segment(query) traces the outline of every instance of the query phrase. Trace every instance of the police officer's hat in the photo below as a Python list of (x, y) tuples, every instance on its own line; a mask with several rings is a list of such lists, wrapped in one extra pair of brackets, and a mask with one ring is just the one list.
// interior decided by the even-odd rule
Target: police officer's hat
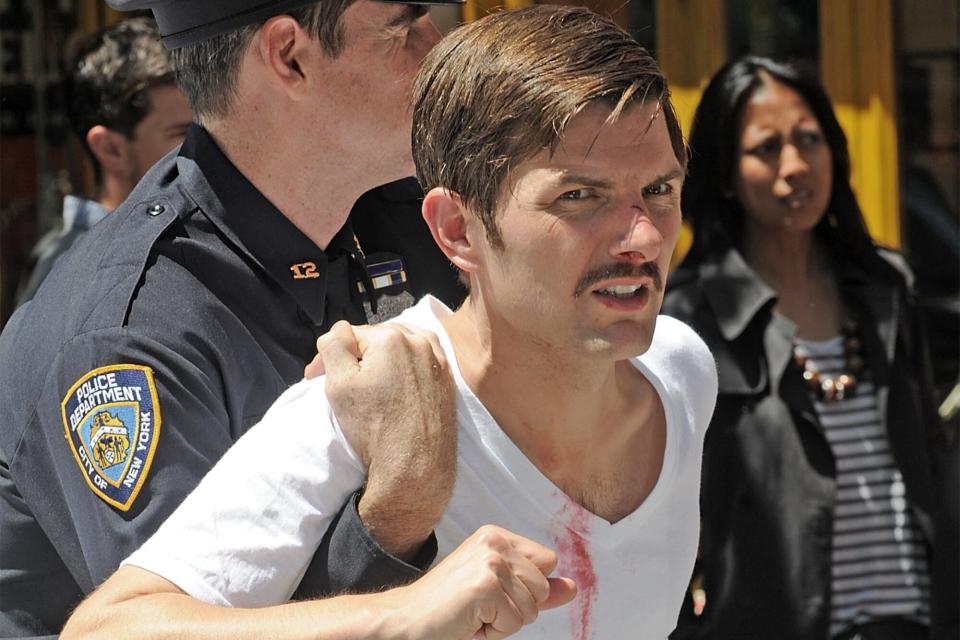
[[(290, 11), (317, 1), (312, 0), (107, 0), (108, 4), (121, 11), (151, 9), (159, 28), (163, 43), (169, 50), (182, 46)], [(461, 4), (466, 0), (379, 0), (403, 4)]]

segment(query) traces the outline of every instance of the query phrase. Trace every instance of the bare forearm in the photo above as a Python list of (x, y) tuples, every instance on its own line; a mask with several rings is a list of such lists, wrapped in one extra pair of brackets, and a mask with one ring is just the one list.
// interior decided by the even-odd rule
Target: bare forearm
[[(389, 629), (398, 624), (389, 597), (384, 594), (354, 595), (254, 609), (228, 608), (206, 604), (187, 596), (163, 579), (136, 568), (124, 567), (119, 571), (120, 579), (114, 576), (78, 608), (67, 624), (61, 637), (65, 639), (111, 639), (122, 637), (128, 640), (179, 638), (193, 638), (199, 640), (254, 639), (269, 638), (297, 640), (315, 639), (336, 640), (394, 638)], [(130, 576), (142, 584), (143, 588), (130, 589)], [(157, 593), (158, 586), (165, 592)]]
[(297, 640), (317, 639), (342, 640), (393, 637), (384, 632), (384, 612), (382, 608), (369, 606), (364, 601), (371, 596), (342, 596), (332, 599), (295, 603), (261, 609), (235, 609), (206, 605), (183, 595), (161, 594), (141, 597), (106, 608), (103, 617), (96, 621), (71, 619), (61, 636), (65, 639), (113, 639), (122, 637), (128, 640), (151, 639), (155, 640), (192, 638), (197, 640), (258, 639), (267, 638)]
[(437, 510), (430, 505), (420, 503), (419, 508), (414, 504), (405, 506), (401, 500), (392, 499), (388, 496), (377, 498), (367, 492), (361, 498), (357, 506), (358, 514), (362, 523), (381, 547), (390, 554), (406, 562), (410, 562), (420, 551), (430, 536), (439, 517)]
[(536, 619), (539, 610), (563, 605), (575, 596), (575, 585), (567, 578), (547, 578), (556, 565), (556, 554), (540, 545), (492, 525), (479, 529), (422, 578), (409, 585), (374, 594), (338, 596), (324, 600), (291, 603), (256, 609), (227, 608), (204, 604), (185, 595), (174, 584), (146, 570), (124, 565), (74, 612), (61, 637), (69, 640), (122, 638), (126, 640), (184, 638), (207, 640), (258, 638), (345, 640), (436, 640), (469, 640), (477, 635), (502, 638)]

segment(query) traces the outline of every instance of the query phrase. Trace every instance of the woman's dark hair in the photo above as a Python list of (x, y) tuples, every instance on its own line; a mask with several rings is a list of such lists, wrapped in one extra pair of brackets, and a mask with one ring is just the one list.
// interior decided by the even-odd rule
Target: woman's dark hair
[(767, 79), (786, 85), (800, 94), (819, 122), (832, 156), (833, 169), (832, 190), (826, 214), (813, 231), (827, 246), (835, 257), (848, 258), (868, 269), (876, 269), (883, 260), (878, 257), (875, 246), (867, 230), (850, 184), (850, 161), (846, 139), (824, 88), (813, 75), (796, 66), (759, 57), (747, 56), (728, 63), (715, 74), (706, 88), (696, 111), (688, 142), (689, 164), (682, 195), (682, 205), (685, 217), (693, 224), (693, 245), (685, 262), (695, 264), (720, 247), (740, 247), (745, 212), (733, 193), (742, 116), (746, 103)]

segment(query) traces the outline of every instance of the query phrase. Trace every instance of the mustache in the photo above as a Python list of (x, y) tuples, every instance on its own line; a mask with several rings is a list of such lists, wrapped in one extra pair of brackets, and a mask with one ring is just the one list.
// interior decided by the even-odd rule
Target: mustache
[(663, 279), (658, 265), (654, 262), (646, 262), (636, 265), (622, 262), (594, 267), (580, 278), (576, 287), (574, 296), (579, 297), (593, 285), (606, 279), (626, 277), (649, 277), (653, 282), (654, 289), (659, 293), (663, 288)]

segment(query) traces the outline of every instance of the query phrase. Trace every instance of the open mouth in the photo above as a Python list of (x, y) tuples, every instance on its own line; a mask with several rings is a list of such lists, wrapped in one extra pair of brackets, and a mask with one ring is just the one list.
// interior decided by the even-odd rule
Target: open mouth
[(645, 262), (638, 265), (625, 262), (618, 262), (596, 267), (588, 271), (579, 281), (574, 291), (575, 298), (588, 293), (604, 301), (629, 301), (647, 297), (651, 291), (661, 291), (663, 283), (658, 265), (653, 262)]
[(781, 200), (788, 208), (795, 209), (802, 207), (809, 201), (812, 196), (812, 191), (805, 189), (797, 190), (781, 199)]
[(645, 287), (641, 284), (634, 284), (632, 285), (614, 285), (598, 289), (593, 291), (595, 295), (617, 299), (630, 299), (640, 297), (644, 292)]

